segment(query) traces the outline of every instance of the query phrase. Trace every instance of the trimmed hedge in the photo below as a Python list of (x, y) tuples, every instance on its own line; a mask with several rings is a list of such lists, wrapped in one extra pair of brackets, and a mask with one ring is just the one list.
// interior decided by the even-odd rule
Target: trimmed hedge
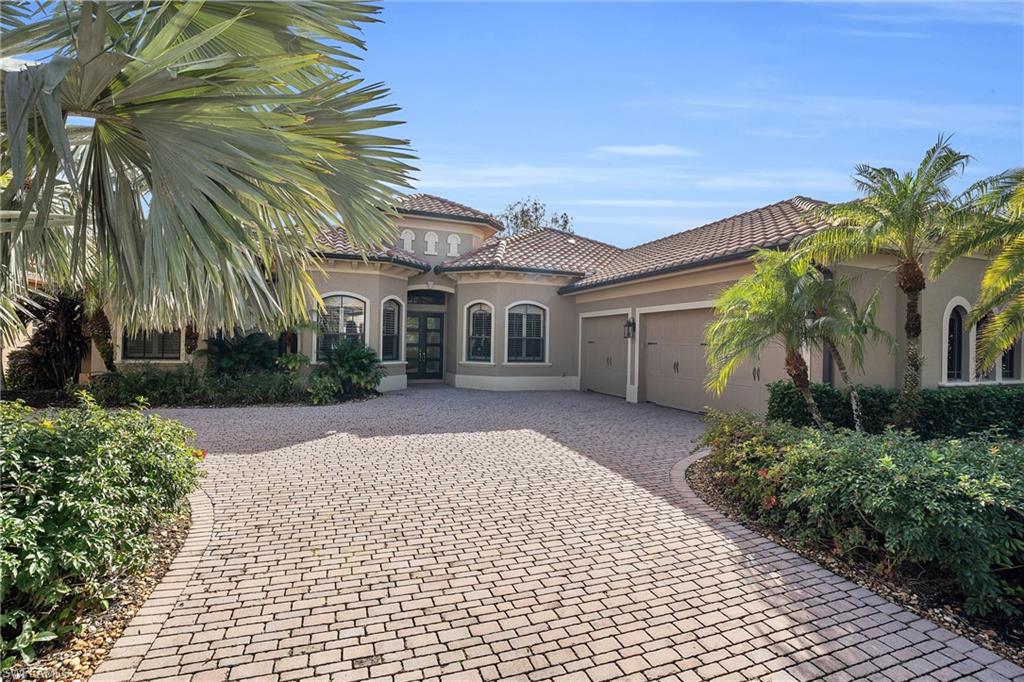
[(190, 365), (174, 369), (164, 369), (153, 367), (125, 370), (98, 376), (85, 388), (100, 404), (109, 407), (123, 407), (135, 404), (141, 396), (151, 406), (216, 406), (274, 404), (304, 402), (307, 397), (299, 375), (293, 372), (261, 372), (241, 375), (211, 374), (198, 371)]
[(711, 450), (708, 459), (717, 481), (748, 517), (776, 528), (802, 542), (823, 546), (838, 554), (910, 569), (954, 582), (968, 611), (981, 614), (996, 612), (1018, 614), (1024, 606), (1024, 456), (1023, 444), (995, 441), (984, 436), (945, 441), (923, 441), (909, 433), (859, 434), (843, 429), (828, 433), (778, 422), (762, 421), (749, 415), (712, 413), (702, 443)]
[(192, 446), (193, 433), (177, 422), (147, 415), (138, 410), (105, 411), (86, 394), (82, 393), (80, 408), (36, 411), (19, 403), (0, 403), (0, 581), (3, 609), (0, 619), (0, 668), (9, 667), (17, 657), (32, 659), (36, 643), (50, 640), (70, 630), (79, 614), (103, 604), (111, 578), (144, 568), (152, 547), (148, 532), (181, 507), (182, 501), (199, 483), (201, 453)]
[[(923, 438), (958, 438), (970, 434), (996, 429), (1009, 438), (1024, 438), (1024, 385), (949, 387), (920, 390), (918, 419), (914, 431)], [(802, 397), (789, 380), (771, 383), (767, 419), (784, 421), (797, 426), (810, 426), (811, 420)], [(859, 386), (866, 432), (880, 434), (891, 421), (892, 408), (899, 391), (878, 386)], [(853, 428), (853, 421), (847, 389), (824, 384), (812, 384), (812, 392), (825, 419), (837, 427)]]

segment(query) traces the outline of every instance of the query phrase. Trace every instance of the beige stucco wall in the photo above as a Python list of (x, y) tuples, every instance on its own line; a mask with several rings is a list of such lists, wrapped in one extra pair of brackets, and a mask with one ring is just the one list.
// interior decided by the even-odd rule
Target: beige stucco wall
[[(364, 299), (367, 303), (365, 334), (367, 344), (380, 354), (381, 348), (381, 306), (388, 297), (395, 297), (401, 302), (403, 309), (403, 319), (407, 311), (407, 275), (412, 271), (383, 264), (339, 261), (326, 264), (322, 272), (310, 273), (317, 290), (323, 297), (338, 294), (348, 294)], [(399, 383), (404, 386), (405, 360), (385, 363), (388, 377), (382, 385), (386, 389), (397, 388)], [(314, 323), (311, 328), (299, 330), (299, 351), (315, 362), (315, 348), (316, 332)], [(400, 348), (404, 358), (404, 319), (400, 327), (403, 338)], [(315, 302), (310, 300), (310, 308), (315, 307)]]
[[(576, 386), (578, 341), (575, 305), (572, 299), (558, 294), (558, 288), (566, 283), (562, 277), (530, 277), (531, 281), (523, 281), (513, 274), (495, 274), (490, 277), (478, 275), (479, 281), (460, 281), (454, 300), (456, 331), (452, 350), (456, 355), (459, 376), (492, 378), (464, 381), (453, 379), (455, 384), (477, 387), (536, 388), (571, 388)], [(506, 315), (508, 307), (521, 302), (536, 303), (547, 309), (546, 354), (544, 363), (506, 363)], [(490, 363), (471, 363), (466, 361), (466, 306), (475, 301), (483, 301), (490, 304), (494, 311), (492, 346), (492, 358)], [(514, 378), (525, 378), (522, 382), (510, 381)]]
[(921, 297), (922, 333), (921, 339), (922, 365), (922, 387), (934, 387), (945, 381), (945, 359), (943, 355), (943, 339), (946, 333), (944, 316), (948, 305), (956, 296), (966, 300), (968, 311), (977, 297), (981, 280), (988, 261), (972, 258), (960, 258), (936, 279), (929, 282)]

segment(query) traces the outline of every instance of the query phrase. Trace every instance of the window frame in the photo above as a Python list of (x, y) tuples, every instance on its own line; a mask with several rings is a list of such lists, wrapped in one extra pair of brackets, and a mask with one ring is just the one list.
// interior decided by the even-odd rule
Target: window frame
[[(121, 333), (121, 341), (118, 347), (120, 356), (118, 360), (124, 363), (180, 363), (184, 361), (185, 355), (184, 350), (185, 334), (183, 329), (155, 332), (162, 335), (177, 332), (179, 336), (178, 343), (178, 353), (176, 357), (149, 357), (151, 356), (138, 357), (128, 356), (127, 351), (127, 342), (129, 337), (127, 330), (122, 328)], [(152, 333), (154, 330), (142, 331), (143, 336)]]
[(438, 251), (437, 247), (439, 242), (439, 236), (434, 231), (429, 231), (424, 236), (425, 249), (424, 252), (425, 255), (438, 255)]
[[(379, 346), (380, 351), (381, 363), (386, 365), (391, 364), (406, 364), (406, 357), (404, 338), (406, 319), (406, 302), (401, 298), (394, 295), (388, 295), (381, 302)], [(395, 337), (398, 351), (398, 357), (391, 359), (384, 359), (384, 353), (385, 347), (384, 312), (388, 302), (393, 302), (397, 304), (398, 308), (398, 317)]]
[[(478, 299), (469, 302), (464, 307), (463, 319), (464, 329), (461, 336), (464, 347), (461, 363), (465, 364), (494, 365), (495, 323), (495, 307), (490, 301)], [(470, 356), (472, 327), (471, 316), (472, 309), (477, 306), (484, 306), (490, 311), (489, 340), (489, 353), (487, 360), (473, 359)]]
[[(507, 305), (504, 310), (504, 365), (521, 366), (551, 366), (550, 357), (550, 311), (549, 307), (537, 301), (529, 300), (520, 300)], [(541, 360), (515, 360), (509, 358), (509, 333), (510, 329), (509, 316), (513, 308), (520, 306), (534, 306), (543, 310), (542, 331), (542, 340), (543, 356)], [(527, 339), (532, 337), (523, 336), (518, 338)]]
[(461, 236), (454, 233), (447, 235), (446, 242), (448, 246), (447, 257), (456, 257), (460, 255), (460, 249), (462, 241)]
[(400, 233), (400, 239), (402, 243), (402, 249), (410, 253), (414, 252), (415, 244), (415, 232), (410, 229), (403, 229)]
[[(370, 307), (368, 298), (362, 295), (347, 291), (336, 291), (320, 295), (326, 309), (328, 299), (338, 297), (347, 297), (355, 299), (362, 303), (364, 320), (360, 342), (365, 345), (368, 338), (373, 338), (370, 336), (371, 330)], [(320, 324), (320, 316), (324, 313), (318, 310), (317, 313), (317, 327), (315, 331), (312, 361), (315, 364), (321, 364), (325, 361), (319, 358), (321, 333)], [(348, 337), (347, 333), (342, 335)]]
[[(969, 381), (964, 378), (965, 364), (971, 364), (969, 357), (965, 363), (964, 352), (969, 344), (964, 344), (966, 318), (968, 314), (962, 306), (956, 305), (951, 308), (946, 317), (945, 324), (946, 352), (943, 360), (945, 367), (944, 375), (947, 383), (962, 383)], [(955, 318), (959, 329), (953, 330), (953, 324)], [(971, 372), (970, 366), (966, 371)], [(954, 361), (951, 366), (951, 357)]]

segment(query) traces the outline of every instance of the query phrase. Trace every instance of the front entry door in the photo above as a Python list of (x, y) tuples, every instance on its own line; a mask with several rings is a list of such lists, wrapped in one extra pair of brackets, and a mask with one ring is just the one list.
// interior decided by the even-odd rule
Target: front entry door
[(407, 376), (409, 380), (438, 379), (443, 378), (443, 313), (419, 312), (409, 312), (406, 321), (406, 340)]

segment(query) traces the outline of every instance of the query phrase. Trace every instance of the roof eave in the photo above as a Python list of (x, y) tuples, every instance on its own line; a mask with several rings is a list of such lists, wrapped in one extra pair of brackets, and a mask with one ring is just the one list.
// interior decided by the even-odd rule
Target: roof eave
[(771, 249), (784, 250), (791, 244), (791, 239), (772, 245), (757, 247), (708, 259), (684, 263), (653, 271), (648, 271), (617, 278), (580, 286), (575, 283), (571, 283), (560, 288), (558, 294), (573, 294), (597, 288), (610, 287), (632, 282), (703, 267), (716, 265), (738, 260), (744, 260), (752, 256), (759, 250)]
[(499, 232), (505, 228), (495, 221), (489, 220), (485, 218), (481, 218), (428, 211), (412, 209), (407, 209), (399, 207), (395, 209), (398, 213), (406, 215), (432, 218), (466, 222), (487, 226)]
[(399, 265), (424, 272), (429, 272), (432, 268), (428, 265), (415, 263), (399, 258), (390, 256), (370, 255), (365, 256), (353, 254), (318, 252), (319, 255), (325, 258), (339, 260), (382, 262)]
[(434, 272), (440, 274), (448, 272), (498, 271), (553, 275), (554, 276), (564, 276), (581, 277), (587, 274), (576, 271), (568, 271), (537, 268), (521, 267), (492, 264), (486, 265), (458, 266), (447, 267), (440, 265), (434, 267)]

